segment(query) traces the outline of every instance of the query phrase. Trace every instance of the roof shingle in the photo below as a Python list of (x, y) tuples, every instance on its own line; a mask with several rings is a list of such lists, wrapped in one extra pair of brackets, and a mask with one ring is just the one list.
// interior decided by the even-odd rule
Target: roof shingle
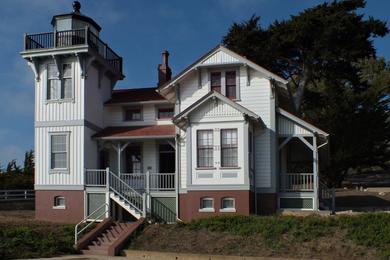
[(175, 136), (175, 125), (150, 125), (148, 126), (140, 126), (118, 127), (108, 127), (97, 133), (92, 138), (107, 138), (107, 139), (111, 138), (115, 139), (122, 138), (126, 139), (130, 138), (157, 137), (161, 136), (162, 137)]
[(153, 101), (166, 100), (166, 99), (156, 92), (156, 88), (141, 88), (137, 89), (121, 89), (113, 90), (111, 99), (110, 100), (106, 102), (106, 104), (125, 103), (132, 102)]

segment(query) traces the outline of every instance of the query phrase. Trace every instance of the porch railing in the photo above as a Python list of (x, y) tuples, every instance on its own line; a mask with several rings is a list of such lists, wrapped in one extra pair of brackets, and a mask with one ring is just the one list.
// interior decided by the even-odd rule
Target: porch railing
[(138, 191), (175, 191), (175, 173), (151, 173), (147, 172), (145, 173), (121, 173), (121, 179)]
[(107, 170), (105, 169), (86, 169), (85, 172), (85, 182), (86, 186), (95, 186), (101, 187), (106, 186), (107, 180)]
[(50, 32), (35, 34), (26, 34), (24, 40), (24, 47), (25, 51), (41, 49), (47, 49), (68, 47), (82, 45), (87, 45), (96, 51), (112, 68), (116, 72), (122, 74), (122, 58), (118, 55), (105, 43), (96, 35), (91, 31), (87, 28), (83, 29)]
[(281, 179), (280, 183), (281, 187), (281, 191), (289, 192), (302, 191), (314, 191), (314, 177), (313, 173), (285, 173), (280, 175)]

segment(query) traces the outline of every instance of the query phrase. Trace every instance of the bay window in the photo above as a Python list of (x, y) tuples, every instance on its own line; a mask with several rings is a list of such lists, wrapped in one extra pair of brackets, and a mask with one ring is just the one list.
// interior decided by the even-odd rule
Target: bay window
[(221, 132), (221, 166), (224, 167), (237, 167), (238, 165), (238, 142), (237, 129), (222, 129)]
[(214, 154), (213, 143), (213, 130), (198, 130), (197, 133), (197, 166), (200, 168), (210, 168), (214, 166), (214, 159), (213, 152)]

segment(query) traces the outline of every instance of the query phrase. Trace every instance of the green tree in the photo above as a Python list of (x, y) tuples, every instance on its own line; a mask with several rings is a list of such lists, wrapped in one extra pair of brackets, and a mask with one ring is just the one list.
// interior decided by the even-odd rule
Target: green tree
[(253, 16), (247, 21), (239, 24), (235, 23), (230, 28), (228, 33), (223, 39), (224, 44), (228, 47), (276, 73), (281, 75), (290, 80), (288, 87), (290, 96), (296, 113), (300, 114), (304, 100), (305, 92), (308, 86), (324, 78), (343, 78), (351, 81), (355, 80), (356, 70), (352, 64), (360, 59), (371, 56), (375, 56), (375, 50), (372, 43), (371, 37), (384, 36), (389, 32), (385, 22), (372, 18), (365, 19), (364, 15), (356, 13), (359, 8), (364, 8), (366, 3), (364, 0), (347, 0), (326, 3), (307, 9), (285, 21), (276, 21), (267, 28), (263, 30), (259, 24), (259, 17)]
[(288, 89), (292, 106), (297, 114), (313, 123), (331, 134), (330, 142), (332, 163), (327, 172), (332, 176), (333, 181), (340, 183), (349, 169), (373, 166), (386, 167), (386, 163), (390, 158), (387, 148), (390, 140), (389, 115), (389, 98), (390, 70), (384, 59), (376, 59), (376, 51), (372, 42), (373, 37), (384, 36), (389, 32), (386, 23), (371, 17), (367, 19), (363, 14), (357, 13), (358, 9), (365, 7), (365, 0), (347, 0), (321, 4), (306, 10), (284, 21), (276, 21), (264, 29), (259, 25), (260, 17), (252, 16), (248, 21), (233, 24), (223, 39), (224, 44), (228, 47), (289, 80)]
[(21, 173), (21, 170), (19, 165), (18, 167), (16, 160), (14, 159), (12, 160), (7, 164), (6, 173), (10, 174), (13, 173), (11, 174), (17, 173)]
[(24, 163), (23, 172), (24, 174), (33, 175), (34, 173), (34, 169), (35, 165), (34, 164), (34, 154), (32, 150), (25, 152), (25, 156)]

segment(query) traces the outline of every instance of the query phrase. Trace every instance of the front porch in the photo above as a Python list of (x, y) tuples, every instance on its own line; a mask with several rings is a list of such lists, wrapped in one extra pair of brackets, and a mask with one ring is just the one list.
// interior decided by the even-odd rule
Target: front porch
[[(145, 217), (150, 217), (166, 222), (176, 222), (176, 190), (177, 186), (176, 171), (175, 133), (173, 125), (154, 125), (150, 126), (116, 127), (107, 128), (93, 136), (98, 145), (98, 159), (96, 168), (90, 167), (85, 170), (84, 179), (86, 194), (100, 192), (106, 195), (106, 201), (109, 205), (111, 216), (121, 218), (129, 214), (136, 218)], [(87, 213), (92, 212), (96, 207), (87, 205)], [(96, 206), (104, 202), (100, 201)]]

